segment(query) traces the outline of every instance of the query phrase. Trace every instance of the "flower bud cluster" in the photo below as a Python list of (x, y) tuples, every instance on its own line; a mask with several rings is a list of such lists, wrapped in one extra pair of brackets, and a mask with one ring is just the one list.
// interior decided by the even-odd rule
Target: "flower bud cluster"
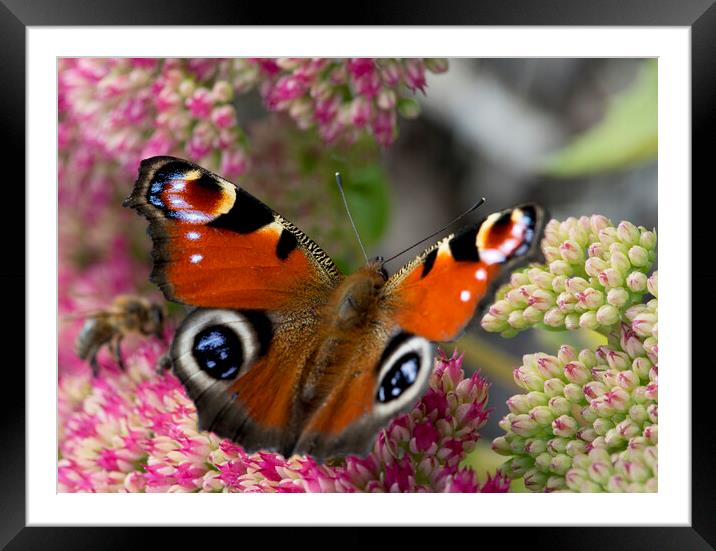
[(623, 321), (627, 321), (624, 315), (630, 306), (641, 303), (644, 295), (648, 292), (648, 274), (656, 258), (656, 232), (623, 221), (616, 227), (605, 217), (596, 215), (591, 217), (569, 218), (563, 222), (552, 220), (547, 224), (541, 246), (546, 261), (544, 265), (535, 264), (512, 274), (510, 282), (498, 291), (497, 300), (482, 318), (481, 324), (485, 330), (509, 336), (530, 327), (561, 329), (584, 328), (608, 332)]
[(506, 492), (510, 481), (500, 472), (480, 482), (472, 468), (461, 466), (466, 454), (473, 450), (487, 418), (488, 384), (479, 374), (466, 377), (461, 367), (461, 356), (437, 358), (427, 392), (409, 413), (396, 417), (377, 437), (372, 451), (364, 457), (350, 456), (320, 464), (313, 457), (295, 455), (288, 458), (272, 452), (247, 453), (241, 446), (209, 432), (198, 431), (196, 410), (178, 379), (169, 372), (157, 377), (155, 370), (159, 349), (158, 342), (148, 342), (127, 357), (127, 369), (124, 373), (115, 366), (101, 371), (99, 377), (92, 378), (87, 370), (63, 374), (59, 382), (59, 434), (58, 491), (69, 492)]
[[(524, 356), (522, 365), (513, 371), (514, 380), (526, 393), (512, 396), (507, 402), (509, 412), (498, 424), (506, 433), (492, 441), (494, 451), (511, 458), (502, 466), (502, 472), (511, 478), (523, 478), (527, 488), (533, 491), (632, 492), (657, 490), (658, 400), (657, 297), (647, 303), (628, 307), (618, 330), (611, 335), (610, 345), (578, 351), (569, 346), (562, 346), (556, 356), (539, 353)], [(649, 292), (656, 296), (657, 273), (648, 279)]]

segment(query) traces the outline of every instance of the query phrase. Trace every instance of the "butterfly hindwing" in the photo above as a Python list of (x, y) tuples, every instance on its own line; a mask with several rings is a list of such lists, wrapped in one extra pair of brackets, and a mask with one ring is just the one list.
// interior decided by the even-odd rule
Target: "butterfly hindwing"
[(444, 239), (428, 249), (389, 279), (385, 287), (395, 321), (403, 329), (432, 341), (449, 341), (455, 339), (474, 316), (476, 311), (498, 281), (514, 267), (527, 261), (535, 255), (545, 215), (543, 209), (535, 205), (525, 205), (493, 214), (477, 224)]

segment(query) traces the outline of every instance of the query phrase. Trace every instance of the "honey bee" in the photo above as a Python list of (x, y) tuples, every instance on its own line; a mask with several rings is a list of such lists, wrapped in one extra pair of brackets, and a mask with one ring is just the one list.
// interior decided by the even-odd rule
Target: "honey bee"
[(75, 342), (75, 351), (82, 360), (89, 360), (94, 377), (98, 375), (98, 368), (97, 355), (103, 345), (107, 345), (113, 357), (123, 371), (125, 366), (120, 347), (122, 340), (127, 334), (136, 333), (148, 336), (152, 335), (164, 341), (163, 335), (165, 312), (162, 306), (142, 297), (131, 295), (120, 295), (115, 298), (108, 309), (99, 311), (88, 316)]

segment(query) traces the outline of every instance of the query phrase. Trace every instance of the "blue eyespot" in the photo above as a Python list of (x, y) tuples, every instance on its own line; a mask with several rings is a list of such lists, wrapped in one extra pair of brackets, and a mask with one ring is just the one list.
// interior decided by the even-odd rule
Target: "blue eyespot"
[(238, 375), (244, 360), (243, 347), (239, 338), (233, 331), (226, 327), (217, 325), (207, 327), (195, 335), (192, 351), (194, 357), (201, 369), (214, 379), (223, 380), (232, 380)]
[(400, 357), (393, 365), (383, 378), (380, 384), (376, 397), (379, 402), (386, 403), (398, 398), (402, 393), (415, 383), (420, 367), (420, 358), (416, 352), (409, 352)]

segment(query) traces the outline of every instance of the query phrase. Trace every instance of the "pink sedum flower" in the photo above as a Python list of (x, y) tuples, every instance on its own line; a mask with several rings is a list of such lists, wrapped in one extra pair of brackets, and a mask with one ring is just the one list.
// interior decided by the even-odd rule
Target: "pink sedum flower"
[(58, 491), (68, 492), (506, 492), (508, 487), (507, 477), (497, 474), (480, 483), (471, 469), (459, 466), (461, 461), (474, 447), (487, 417), (487, 384), (478, 373), (466, 378), (461, 368), (461, 356), (439, 356), (426, 394), (409, 413), (395, 418), (377, 437), (372, 452), (365, 457), (352, 456), (322, 464), (307, 456), (284, 457), (266, 450), (248, 454), (238, 445), (208, 432), (197, 432), (195, 408), (177, 378), (170, 373), (156, 375), (154, 365), (161, 351), (158, 343), (148, 341), (127, 359), (128, 369), (124, 374), (115, 368), (103, 370), (99, 378), (92, 380), (88, 372), (68, 374), (60, 379), (60, 426)]

